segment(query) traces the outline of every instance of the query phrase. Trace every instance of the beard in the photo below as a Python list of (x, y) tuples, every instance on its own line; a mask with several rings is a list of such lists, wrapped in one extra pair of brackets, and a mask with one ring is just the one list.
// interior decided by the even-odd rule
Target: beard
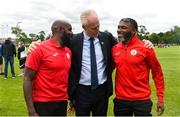
[(71, 37), (72, 37), (72, 34), (69, 34), (65, 31), (64, 31), (59, 40), (61, 46), (63, 47), (68, 45)]
[(123, 43), (126, 42), (131, 38), (132, 34), (131, 32), (127, 32), (127, 33), (120, 37), (120, 39)]

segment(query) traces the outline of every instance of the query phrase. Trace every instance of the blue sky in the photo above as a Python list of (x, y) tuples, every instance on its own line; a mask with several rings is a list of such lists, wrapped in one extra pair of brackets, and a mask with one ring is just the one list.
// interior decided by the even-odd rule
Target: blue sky
[(50, 33), (50, 27), (53, 21), (57, 19), (64, 19), (68, 21), (72, 24), (74, 33), (82, 31), (82, 28), (80, 22), (79, 17), (82, 11), (88, 9), (94, 9), (97, 13), (99, 17), (100, 21), (100, 28), (102, 31), (107, 30), (111, 32), (115, 37), (116, 35), (117, 25), (120, 19), (125, 17), (129, 17), (133, 18), (137, 21), (139, 25), (145, 25), (148, 31), (152, 33), (153, 32), (164, 32), (169, 30), (175, 25), (180, 26), (180, 17), (179, 13), (180, 9), (178, 0), (0, 0), (1, 5), (0, 8), (0, 37), (5, 36), (5, 37), (9, 35), (11, 31), (10, 28), (12, 26), (16, 26), (18, 22), (20, 27), (28, 34), (32, 32), (36, 33), (43, 30), (47, 33)]

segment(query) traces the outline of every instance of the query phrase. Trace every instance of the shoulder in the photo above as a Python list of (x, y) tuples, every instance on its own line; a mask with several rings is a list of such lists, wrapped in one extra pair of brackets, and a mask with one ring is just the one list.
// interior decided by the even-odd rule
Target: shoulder
[(107, 42), (110, 46), (111, 44), (111, 48), (112, 47), (118, 43), (117, 39), (115, 39), (113, 35), (109, 32), (100, 32), (99, 37), (100, 38), (102, 38), (107, 41), (104, 42)]
[(78, 39), (83, 36), (83, 35), (82, 31), (81, 33), (73, 34), (72, 38), (71, 39), (71, 40), (75, 40)]
[(78, 34), (73, 34), (73, 35), (68, 44), (68, 47), (71, 49), (77, 46), (74, 45), (78, 45), (81, 44), (81, 43), (83, 39), (83, 33), (76, 33)]
[(108, 37), (114, 38), (112, 34), (109, 32), (100, 32), (100, 35), (104, 36), (110, 38)]
[(118, 43), (112, 47), (112, 51), (120, 51), (118, 50), (122, 48), (122, 43), (120, 42)]
[(51, 45), (49, 41), (49, 38), (48, 40), (42, 41), (38, 47), (39, 48), (40, 48), (43, 49), (41, 48), (47, 47)]
[(143, 41), (139, 39), (138, 41), (137, 39), (135, 46), (138, 48), (140, 48), (140, 50), (146, 52), (144, 53), (148, 54), (154, 51), (154, 49), (152, 48), (147, 48), (143, 45), (145, 45), (144, 41)]
[(36, 49), (33, 49), (35, 50), (30, 53), (34, 54), (39, 54), (43, 52), (46, 52), (47, 48), (49, 48), (50, 44), (49, 45), (48, 40), (44, 40), (46, 41), (43, 41), (39, 44), (41, 45), (36, 46)]

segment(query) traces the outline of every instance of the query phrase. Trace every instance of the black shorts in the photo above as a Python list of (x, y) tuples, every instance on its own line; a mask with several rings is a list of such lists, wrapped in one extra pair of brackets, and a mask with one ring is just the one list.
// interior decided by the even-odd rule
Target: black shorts
[(3, 64), (3, 57), (1, 55), (0, 60), (0, 64)]
[(137, 116), (152, 116), (151, 112), (152, 106), (152, 101), (150, 100), (142, 100), (136, 101), (120, 100), (115, 98), (114, 101), (114, 115), (117, 116), (134, 116), (132, 115)]
[(26, 58), (23, 58), (19, 60), (19, 65), (20, 69), (22, 69), (26, 66), (25, 65)]
[(58, 102), (34, 102), (34, 106), (37, 113), (41, 116), (66, 116), (67, 114), (67, 101), (62, 101)]

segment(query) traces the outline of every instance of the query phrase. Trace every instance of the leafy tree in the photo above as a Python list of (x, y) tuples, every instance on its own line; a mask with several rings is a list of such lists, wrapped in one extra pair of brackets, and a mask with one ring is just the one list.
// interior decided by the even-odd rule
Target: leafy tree
[(152, 33), (149, 37), (150, 41), (157, 44), (161, 43), (170, 44), (180, 44), (180, 27), (176, 26), (174, 26), (171, 30), (164, 33), (163, 32), (157, 33)]
[(37, 40), (41, 40), (41, 41), (45, 40), (45, 37), (46, 35), (44, 31), (40, 31), (36, 36)]
[(142, 25), (139, 25), (137, 35), (138, 35), (140, 39), (148, 39), (149, 33), (147, 30), (146, 26)]
[(26, 43), (27, 41), (28, 43), (28, 37), (25, 32), (23, 32), (21, 28), (17, 26), (15, 27), (11, 27), (12, 33), (13, 34), (15, 34), (17, 42), (22, 41)]
[(159, 44), (159, 40), (160, 38), (158, 37), (160, 36), (155, 33), (153, 33), (149, 36), (149, 40), (153, 43), (158, 45)]

